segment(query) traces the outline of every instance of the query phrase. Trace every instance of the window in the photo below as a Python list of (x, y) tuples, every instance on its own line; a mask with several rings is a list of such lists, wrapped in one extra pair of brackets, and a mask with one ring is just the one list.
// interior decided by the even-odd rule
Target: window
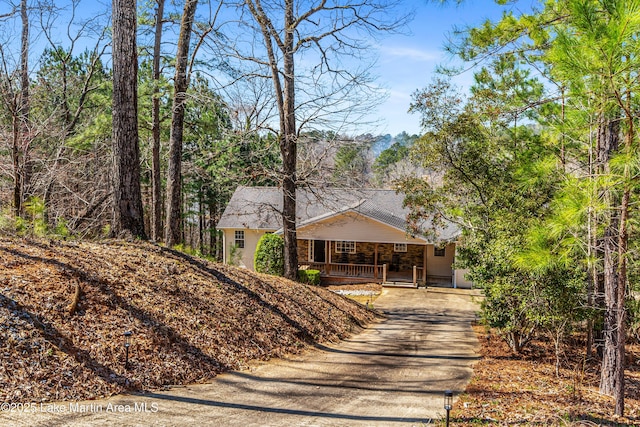
[(356, 245), (354, 241), (336, 241), (335, 246), (337, 254), (338, 253), (352, 253), (352, 254), (356, 252)]
[(394, 252), (407, 252), (407, 244), (405, 243), (394, 243)]
[(434, 256), (437, 257), (444, 257), (445, 255), (445, 247), (440, 247), (442, 248), (436, 247), (434, 247)]
[(245, 248), (245, 234), (244, 230), (236, 230), (235, 233), (235, 245), (239, 248)]

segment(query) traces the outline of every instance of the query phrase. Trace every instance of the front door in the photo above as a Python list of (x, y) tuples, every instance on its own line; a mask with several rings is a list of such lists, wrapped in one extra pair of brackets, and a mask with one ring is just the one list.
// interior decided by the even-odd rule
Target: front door
[(326, 259), (326, 242), (323, 240), (314, 240), (313, 243), (313, 261), (317, 263), (325, 263)]

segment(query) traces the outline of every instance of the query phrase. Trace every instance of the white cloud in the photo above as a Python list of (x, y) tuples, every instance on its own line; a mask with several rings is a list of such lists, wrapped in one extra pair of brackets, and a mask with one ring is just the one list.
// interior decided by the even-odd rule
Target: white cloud
[(434, 52), (430, 50), (425, 50), (409, 47), (387, 46), (381, 46), (380, 50), (382, 58), (387, 57), (392, 57), (395, 59), (399, 58), (409, 60), (423, 62), (432, 62), (441, 59), (442, 55), (438, 52)]
[(396, 103), (400, 103), (402, 102), (407, 104), (407, 107), (411, 99), (411, 94), (405, 91), (395, 90), (392, 90), (394, 89), (388, 91), (390, 99), (390, 101)]

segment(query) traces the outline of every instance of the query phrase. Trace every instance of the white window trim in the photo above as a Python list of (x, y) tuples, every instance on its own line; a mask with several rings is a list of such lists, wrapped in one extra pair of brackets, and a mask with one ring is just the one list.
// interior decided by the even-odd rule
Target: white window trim
[[(246, 238), (245, 231), (243, 230), (235, 230), (234, 233), (234, 244), (240, 248), (245, 248), (246, 244)], [(240, 235), (237, 233), (241, 233), (241, 238), (237, 237)], [(240, 246), (239, 242), (243, 242)]]
[(408, 251), (408, 247), (406, 243), (394, 243), (394, 252), (398, 252), (405, 253)]
[[(336, 241), (335, 244), (335, 249), (336, 253), (344, 253), (355, 254), (356, 252), (356, 242), (354, 241)], [(347, 243), (348, 245), (348, 250), (344, 250), (346, 245)]]

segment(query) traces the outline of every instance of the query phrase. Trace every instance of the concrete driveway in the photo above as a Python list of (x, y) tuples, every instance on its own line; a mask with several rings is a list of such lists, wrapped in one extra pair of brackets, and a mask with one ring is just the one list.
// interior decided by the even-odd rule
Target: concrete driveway
[(387, 318), (345, 341), (315, 349), (289, 359), (267, 362), (247, 371), (222, 374), (209, 384), (176, 387), (166, 391), (142, 395), (118, 396), (107, 400), (76, 403), (61, 403), (59, 408), (45, 405), (32, 413), (14, 413), (0, 412), (0, 424), (26, 425), (121, 426), (284, 426), (421, 425), (444, 416), (443, 391), (451, 388), (456, 394), (463, 390), (472, 373), (471, 366), (476, 359), (477, 342), (469, 324), (475, 319), (476, 305), (473, 301), (472, 291), (440, 288), (424, 289), (385, 289), (374, 305), (386, 314)]

